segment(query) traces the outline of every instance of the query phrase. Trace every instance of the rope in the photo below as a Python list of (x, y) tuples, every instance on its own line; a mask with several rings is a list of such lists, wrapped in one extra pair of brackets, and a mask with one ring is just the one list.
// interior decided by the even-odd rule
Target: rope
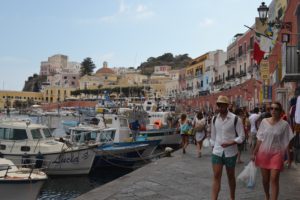
[[(138, 168), (144, 165), (145, 164), (150, 163), (148, 162), (152, 162), (150, 160), (146, 160), (148, 161), (142, 164), (138, 164), (140, 165), (135, 164), (134, 167), (130, 167), (125, 165), (121, 165), (113, 162), (104, 157), (101, 157), (101, 159), (102, 159), (109, 164), (113, 166), (115, 166), (121, 168), (128, 168), (126, 169)], [(155, 158), (155, 156), (159, 157), (161, 155), (165, 154), (165, 152), (163, 152), (153, 155)]]
[(95, 149), (96, 153), (99, 151), (103, 153), (107, 154), (115, 158), (123, 159), (125, 161), (138, 161), (142, 159), (146, 161), (147, 160), (151, 159), (155, 157), (161, 156), (161, 155), (165, 154), (165, 152), (161, 152), (156, 154), (152, 154), (148, 156), (144, 157), (138, 152), (138, 150), (135, 151), (138, 153), (138, 154), (140, 158), (127, 158), (129, 157), (119, 155), (109, 152), (106, 151), (101, 149), (97, 149), (96, 151)]

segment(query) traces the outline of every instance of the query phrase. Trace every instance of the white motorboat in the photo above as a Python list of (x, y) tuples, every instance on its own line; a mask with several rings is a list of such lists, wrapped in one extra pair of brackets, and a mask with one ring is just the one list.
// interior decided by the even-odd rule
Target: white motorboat
[(30, 200), (37, 199), (39, 193), (44, 183), (47, 179), (47, 175), (39, 169), (35, 169), (23, 168), (20, 166), (15, 165), (12, 161), (4, 158), (0, 158), (0, 189), (1, 199), (24, 200)]
[[(161, 140), (160, 145), (163, 146), (171, 146), (178, 147), (181, 143), (181, 138), (179, 134), (176, 134), (176, 128), (172, 126), (174, 122), (171, 120), (169, 120), (170, 112), (147, 112), (143, 111), (126, 111), (123, 115), (119, 114), (99, 114), (95, 116), (99, 119), (98, 125), (102, 127), (113, 127), (117, 129), (115, 139), (114, 137), (114, 142), (124, 142), (128, 141), (128, 138), (131, 138), (131, 131), (129, 127), (129, 119), (132, 121), (138, 119), (141, 124), (143, 124), (144, 130), (140, 130), (139, 135), (148, 140)], [(159, 124), (156, 123), (159, 122)]]
[(46, 126), (39, 124), (33, 124), (28, 121), (20, 121), (14, 120), (10, 121), (6, 120), (0, 120), (0, 153), (6, 158), (12, 160), (17, 164), (28, 163), (37, 158), (42, 161), (41, 166), (47, 166), (47, 174), (52, 175), (61, 175), (84, 174), (88, 174), (92, 166), (95, 155), (95, 149), (97, 145), (93, 144), (71, 145), (63, 142), (57, 141), (52, 136), (50, 131)]

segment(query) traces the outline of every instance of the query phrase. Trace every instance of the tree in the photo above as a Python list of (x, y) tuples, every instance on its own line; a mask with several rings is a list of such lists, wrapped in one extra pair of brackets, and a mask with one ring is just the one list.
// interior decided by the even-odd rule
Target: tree
[(93, 72), (96, 66), (95, 65), (90, 57), (86, 57), (88, 58), (85, 58), (81, 64), (80, 73), (81, 76), (87, 75), (91, 75)]
[(35, 82), (33, 86), (33, 92), (39, 92), (40, 90), (39, 83), (37, 82)]

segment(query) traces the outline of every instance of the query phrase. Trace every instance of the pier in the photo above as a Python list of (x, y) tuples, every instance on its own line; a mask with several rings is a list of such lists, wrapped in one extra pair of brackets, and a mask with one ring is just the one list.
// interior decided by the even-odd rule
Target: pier
[[(153, 162), (128, 174), (78, 197), (77, 200), (140, 200), (138, 199), (165, 200), (173, 199), (180, 200), (209, 200), (211, 191), (212, 179), (213, 175), (211, 165), (211, 148), (204, 148), (201, 159), (196, 157), (196, 145), (190, 144), (186, 154), (182, 154), (181, 149), (173, 153), (171, 157), (166, 157)], [(279, 200), (293, 200), (300, 199), (300, 192), (299, 188), (300, 182), (300, 164), (292, 166), (290, 169), (285, 168), (280, 177), (280, 189)], [(260, 200), (264, 199), (264, 195), (260, 172), (258, 169), (255, 189), (250, 189), (237, 180), (236, 197), (237, 200)], [(226, 171), (224, 167), (223, 171), (221, 191), (219, 195), (219, 200), (229, 200), (229, 188), (227, 181)], [(249, 160), (249, 152), (242, 152), (242, 159), (245, 163), (237, 164), (236, 171), (236, 176), (241, 172)]]

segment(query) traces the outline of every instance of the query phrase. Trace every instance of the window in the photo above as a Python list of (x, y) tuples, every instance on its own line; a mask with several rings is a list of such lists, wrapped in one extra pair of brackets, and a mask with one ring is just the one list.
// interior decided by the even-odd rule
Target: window
[(29, 152), (30, 151), (30, 147), (28, 146), (21, 146), (21, 151)]
[(0, 150), (5, 150), (6, 149), (6, 145), (0, 144)]
[(50, 130), (45, 128), (46, 129), (42, 129), (44, 134), (45, 138), (51, 138), (52, 136)]
[(10, 129), (8, 128), (0, 128), (0, 139), (9, 139), (9, 137)]
[(254, 45), (254, 39), (253, 35), (250, 39), (250, 47), (248, 48), (253, 49)]
[(120, 123), (120, 126), (123, 127), (128, 127), (128, 123), (127, 119), (123, 118), (121, 118), (119, 119)]
[(115, 131), (113, 130), (109, 130), (111, 131), (105, 131), (101, 132), (100, 137), (100, 142), (106, 142), (111, 141), (113, 140), (115, 135)]
[(27, 134), (25, 129), (11, 129), (11, 131), (9, 135), (9, 139), (12, 140), (23, 140), (28, 139)]
[(39, 139), (43, 138), (41, 133), (40, 130), (41, 129), (33, 129), (31, 130), (32, 138), (35, 139)]

